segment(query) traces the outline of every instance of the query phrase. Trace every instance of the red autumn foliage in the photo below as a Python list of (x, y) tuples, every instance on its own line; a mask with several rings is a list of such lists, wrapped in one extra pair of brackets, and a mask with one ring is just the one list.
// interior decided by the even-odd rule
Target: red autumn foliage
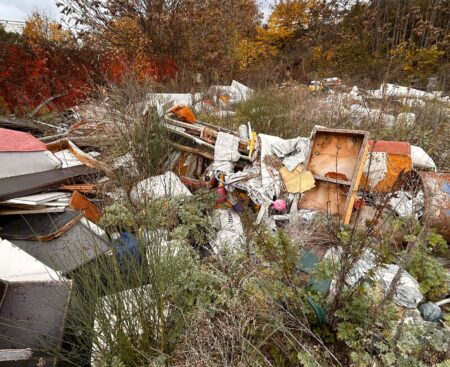
[(140, 81), (151, 80), (158, 82), (162, 82), (175, 76), (177, 69), (175, 62), (171, 59), (167, 59), (163, 61), (158, 61), (149, 57), (139, 57), (131, 58), (124, 55), (110, 55), (112, 54), (103, 56), (101, 64), (101, 71), (103, 76), (111, 83), (120, 83), (128, 72), (133, 72), (135, 77)]
[(54, 101), (55, 105), (62, 108), (76, 104), (79, 99), (83, 98), (91, 91), (90, 82), (90, 75), (92, 71), (92, 66), (69, 50), (61, 49), (56, 51), (51, 51), (38, 47), (28, 47), (24, 45), (4, 44), (0, 46), (0, 96), (10, 111), (19, 113), (24, 109), (33, 108), (46, 99), (54, 95), (65, 93), (64, 96)]
[[(92, 50), (55, 48), (46, 49), (39, 47), (34, 47), (24, 44), (10, 44), (0, 43), (0, 110), (6, 106), (9, 111), (20, 115), (32, 109), (47, 98), (59, 94), (66, 93), (63, 97), (54, 100), (53, 105), (58, 109), (63, 109), (74, 105), (91, 94), (93, 82), (100, 83), (104, 82), (117, 83), (122, 81), (127, 72), (132, 71), (140, 81), (149, 79), (160, 82), (174, 76), (176, 72), (176, 64), (172, 61), (157, 62), (148, 57), (137, 58), (130, 60), (123, 56), (101, 55), (95, 54)], [(98, 63), (91, 60), (100, 60)]]

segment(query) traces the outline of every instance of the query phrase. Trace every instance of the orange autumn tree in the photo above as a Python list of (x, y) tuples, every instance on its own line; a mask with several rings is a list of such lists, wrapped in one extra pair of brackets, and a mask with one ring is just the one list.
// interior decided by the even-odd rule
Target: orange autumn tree
[(77, 43), (76, 39), (70, 30), (62, 28), (62, 25), (54, 21), (50, 20), (48, 16), (37, 12), (35, 12), (26, 20), (23, 34), (27, 41), (30, 45), (41, 46), (44, 44), (51, 45), (55, 47), (76, 47)]

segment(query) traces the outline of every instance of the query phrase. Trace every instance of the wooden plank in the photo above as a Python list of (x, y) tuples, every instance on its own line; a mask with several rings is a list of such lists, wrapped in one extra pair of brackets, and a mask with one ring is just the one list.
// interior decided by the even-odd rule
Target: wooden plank
[(313, 175), (314, 179), (328, 182), (343, 185), (350, 186), (351, 184), (351, 182), (333, 178), (325, 177), (326, 176)]
[(54, 153), (65, 149), (69, 149), (72, 154), (83, 164), (89, 167), (91, 167), (104, 172), (107, 176), (111, 178), (115, 178), (115, 175), (112, 169), (104, 163), (85, 153), (74, 144), (74, 143), (67, 139), (61, 139), (54, 142), (47, 144), (47, 148)]
[(4, 350), (0, 350), (0, 362), (11, 362), (29, 360), (33, 357), (33, 352), (29, 349), (2, 349)]
[(0, 210), (0, 216), (22, 215), (36, 214), (55, 213), (60, 213), (65, 211), (65, 207), (63, 206), (54, 206), (56, 207), (51, 207), (36, 209), (12, 209)]
[(32, 195), (20, 197), (15, 198), (0, 202), (0, 204), (18, 204), (33, 205), (37, 205), (58, 199), (59, 198), (66, 197), (70, 196), (65, 192), (60, 192), (57, 191), (53, 192), (49, 192)]

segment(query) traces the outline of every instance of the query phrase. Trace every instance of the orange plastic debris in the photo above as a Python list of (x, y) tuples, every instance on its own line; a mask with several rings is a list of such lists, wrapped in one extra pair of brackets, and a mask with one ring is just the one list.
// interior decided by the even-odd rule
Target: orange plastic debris
[(85, 217), (94, 223), (99, 223), (101, 216), (101, 211), (97, 206), (84, 196), (78, 192), (74, 191), (71, 198), (69, 203), (69, 207), (73, 209), (83, 211)]
[(229, 103), (231, 98), (229, 97), (231, 96), (225, 95), (220, 95), (219, 98), (221, 101), (227, 104)]
[(185, 122), (190, 123), (192, 124), (196, 122), (196, 118), (193, 112), (189, 107), (185, 106), (176, 106), (170, 111), (173, 113), (181, 120)]

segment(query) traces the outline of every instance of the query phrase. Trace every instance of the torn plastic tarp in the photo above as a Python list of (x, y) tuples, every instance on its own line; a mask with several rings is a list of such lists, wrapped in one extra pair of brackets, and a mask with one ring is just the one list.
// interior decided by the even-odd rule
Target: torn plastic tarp
[(261, 177), (260, 170), (260, 166), (255, 166), (251, 167), (248, 167), (243, 170), (226, 176), (225, 183), (229, 191), (233, 191), (233, 187), (247, 192), (252, 201), (256, 204), (261, 205), (265, 203), (271, 203), (272, 199), (263, 187)]
[(245, 241), (244, 232), (241, 220), (238, 214), (232, 210), (217, 209), (213, 212), (212, 221), (214, 226), (219, 229), (216, 237), (211, 244), (216, 253), (226, 248), (231, 249), (235, 249)]
[(251, 95), (254, 91), (252, 89), (237, 81), (233, 80), (230, 86), (221, 86), (219, 85), (210, 87), (210, 94), (224, 94), (228, 96), (230, 104), (236, 103), (247, 100)]
[[(401, 270), (400, 280), (395, 288), (395, 293), (393, 298), (395, 303), (406, 308), (416, 308), (418, 304), (422, 301), (423, 297), (420, 291), (418, 282), (408, 272)], [(388, 293), (392, 282), (397, 273), (400, 269), (398, 265), (392, 264), (387, 265), (387, 266), (380, 268), (377, 272), (382, 284), (384, 291)]]
[(437, 95), (433, 93), (427, 92), (412, 88), (397, 85), (393, 84), (385, 83), (380, 86), (380, 91), (382, 91), (383, 95), (390, 96), (405, 98), (415, 98), (429, 100), (436, 99)]
[(359, 119), (366, 119), (372, 123), (380, 121), (384, 125), (388, 127), (394, 127), (396, 119), (394, 115), (384, 113), (379, 109), (372, 109), (356, 104), (350, 106), (350, 110), (353, 116), (357, 118), (355, 122), (359, 125)]
[(165, 174), (142, 180), (131, 190), (130, 195), (131, 200), (136, 206), (147, 199), (157, 199), (169, 196), (178, 196), (183, 195), (188, 196), (192, 195), (188, 188), (183, 184), (178, 176), (172, 172), (166, 172)]

